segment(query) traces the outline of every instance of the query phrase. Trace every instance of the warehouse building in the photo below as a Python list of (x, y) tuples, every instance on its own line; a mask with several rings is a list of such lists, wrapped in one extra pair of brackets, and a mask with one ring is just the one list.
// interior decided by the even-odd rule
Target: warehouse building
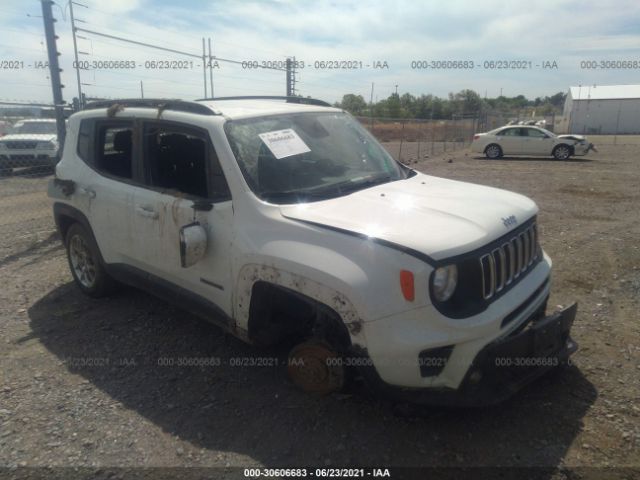
[(590, 85), (586, 86), (571, 87), (566, 99), (562, 118), (555, 131), (580, 134), (640, 134), (640, 85)]

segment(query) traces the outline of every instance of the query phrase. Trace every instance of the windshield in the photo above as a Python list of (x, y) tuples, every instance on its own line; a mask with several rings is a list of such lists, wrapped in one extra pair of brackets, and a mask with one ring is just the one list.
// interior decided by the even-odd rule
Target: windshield
[(16, 125), (15, 129), (15, 133), (20, 134), (57, 134), (56, 125), (54, 122), (25, 122), (25, 123)]
[(274, 203), (290, 203), (319, 200), (343, 195), (379, 184), (406, 178), (408, 174), (353, 117), (343, 113), (302, 113), (279, 115), (226, 122), (225, 129), (230, 144), (249, 187), (261, 198)]

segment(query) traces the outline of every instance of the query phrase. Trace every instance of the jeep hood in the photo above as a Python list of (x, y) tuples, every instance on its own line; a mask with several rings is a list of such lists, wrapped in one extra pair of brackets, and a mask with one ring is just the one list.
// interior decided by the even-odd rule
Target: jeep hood
[(0, 137), (0, 142), (13, 141), (35, 141), (42, 142), (53, 141), (57, 141), (57, 134), (9, 134), (4, 136)]
[[(380, 239), (413, 249), (438, 260), (479, 248), (504, 235), (536, 214), (538, 209), (535, 203), (527, 197), (504, 190), (425, 175), (419, 173), (413, 177), (358, 191), (348, 195), (323, 201), (280, 206), (281, 214), (287, 218)], [(516, 222), (506, 220), (514, 215)]]

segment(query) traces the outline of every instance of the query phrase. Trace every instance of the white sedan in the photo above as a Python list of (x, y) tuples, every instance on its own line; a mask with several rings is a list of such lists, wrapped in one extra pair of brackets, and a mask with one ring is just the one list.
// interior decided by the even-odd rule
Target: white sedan
[(580, 135), (557, 135), (540, 127), (515, 125), (501, 127), (486, 133), (475, 134), (470, 148), (473, 152), (485, 154), (487, 158), (498, 158), (504, 155), (535, 155), (552, 156), (559, 160), (565, 160), (572, 156), (585, 155), (591, 150), (596, 151), (593, 144), (589, 143), (585, 137)]

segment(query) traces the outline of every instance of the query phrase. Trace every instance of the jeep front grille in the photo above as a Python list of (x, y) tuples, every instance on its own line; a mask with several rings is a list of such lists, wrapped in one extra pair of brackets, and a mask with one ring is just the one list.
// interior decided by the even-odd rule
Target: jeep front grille
[(518, 279), (522, 275), (534, 264), (540, 254), (536, 224), (535, 223), (516, 233), (490, 252), (481, 256), (480, 261), (482, 280), (482, 294), (484, 299), (488, 300)]
[(32, 149), (36, 148), (37, 142), (35, 141), (8, 141), (4, 143), (6, 145), (8, 149)]

